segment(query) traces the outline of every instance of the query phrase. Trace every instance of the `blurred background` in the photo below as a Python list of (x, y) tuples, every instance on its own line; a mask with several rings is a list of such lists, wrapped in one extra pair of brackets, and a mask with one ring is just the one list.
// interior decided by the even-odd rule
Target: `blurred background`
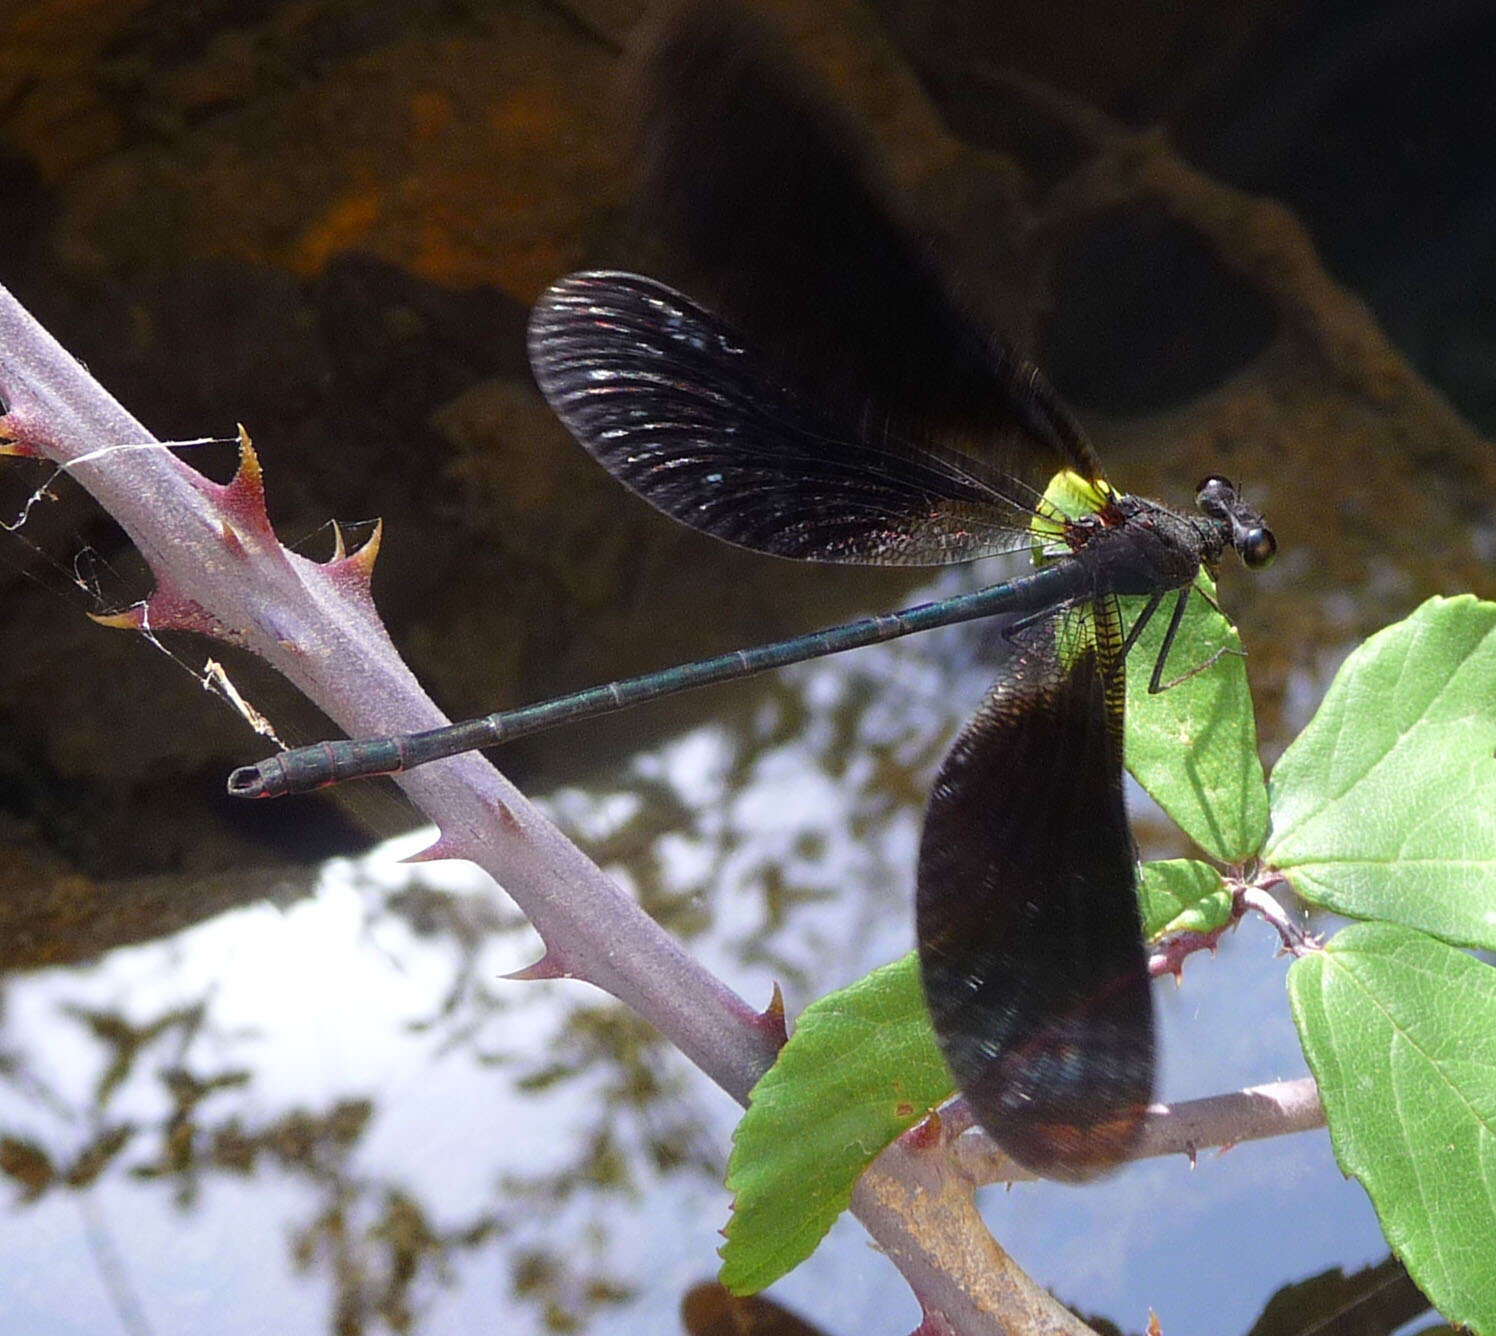
[[(720, 1184), (736, 1108), (638, 1021), (583, 985), (503, 983), (538, 948), (502, 892), (463, 866), (395, 867), (424, 840), (394, 789), (373, 785), (279, 804), (230, 804), (223, 777), (266, 748), (199, 679), (210, 653), (290, 743), (324, 735), (316, 712), (256, 665), (184, 636), (146, 639), (89, 622), (148, 593), (149, 575), (91, 499), (36, 461), (0, 462), (0, 1333), (806, 1330), (763, 1308), (727, 1316), (707, 1290), (729, 1201)], [(532, 388), (522, 346), (528, 304), (567, 270), (659, 259), (633, 212), (622, 60), (645, 7), (630, 0), (200, 0), (11, 0), (0, 22), (0, 280), (160, 438), (254, 436), (282, 541), (315, 557), (384, 517), (375, 598), (406, 658), (454, 718), (972, 586), (1002, 568), (924, 574), (803, 567), (739, 552), (678, 528), (624, 493), (575, 447)], [(1268, 761), (1304, 723), (1347, 650), (1433, 593), (1494, 593), (1496, 195), (1482, 88), (1496, 27), (1491, 5), (868, 2), (759, 3), (866, 131), (970, 301), (1044, 366), (1085, 422), (1118, 485), (1183, 503), (1206, 472), (1236, 477), (1273, 521), (1283, 556), (1263, 577), (1226, 573), (1222, 599), (1242, 626)], [(516, 744), (497, 761), (697, 955), (752, 1001), (783, 984), (791, 1012), (912, 945), (909, 899), (922, 805), (934, 765), (991, 678), (990, 631), (955, 629)], [(1387, 1252), (1360, 1187), (1341, 1180), (1322, 1132), (1185, 1163), (1139, 1165), (1092, 1189), (1029, 1186), (983, 1199), (998, 1240), (1066, 1301), (1123, 1329), (1217, 1333), (1305, 1330)], [(1269, 931), (1251, 923), (1164, 991), (1164, 1097), (1201, 1095), (1302, 1072)], [(770, 1297), (825, 1333), (903, 1332), (919, 1314), (894, 1270), (846, 1223)], [(1379, 1331), (1434, 1321), (1378, 1271)], [(1182, 848), (1139, 800), (1144, 855)], [(229, 446), (196, 446), (187, 458), (220, 480), (234, 467)]]

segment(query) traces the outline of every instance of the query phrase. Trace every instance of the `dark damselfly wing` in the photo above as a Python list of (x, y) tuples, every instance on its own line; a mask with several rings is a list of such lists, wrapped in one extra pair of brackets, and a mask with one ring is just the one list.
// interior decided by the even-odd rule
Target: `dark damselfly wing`
[(731, 4), (690, 5), (665, 21), (642, 63), (641, 195), (657, 228), (707, 284), (720, 316), (656, 282), (615, 273), (573, 275), (543, 294), (531, 318), (530, 357), (538, 382), (560, 418), (609, 471), (674, 519), (756, 550), (813, 560), (925, 565), (966, 559), (1024, 544), (1030, 508), (1054, 473), (1067, 467), (1094, 479), (1100, 471), (1082, 432), (1039, 373), (959, 306), (923, 249), (892, 220), (853, 127), (815, 90), (756, 18)]
[(868, 405), (859, 420), (829, 420), (808, 400), (783, 387), (731, 330), (689, 299), (648, 277), (602, 272), (573, 274), (547, 290), (533, 312), (530, 328), (531, 361), (538, 383), (553, 409), (580, 443), (615, 477), (672, 518), (727, 541), (774, 555), (830, 562), (925, 565), (964, 560), (1009, 549), (1028, 539), (1027, 520), (1039, 492), (978, 456), (885, 433), (876, 410)]
[(930, 248), (894, 217), (896, 193), (889, 188), (861, 129), (825, 93), (762, 19), (742, 6), (713, 0), (679, 7), (654, 30), (634, 85), (640, 108), (639, 207), (673, 256), (684, 256), (682, 281), (731, 324), (791, 389), (848, 413), (873, 404), (878, 424), (917, 441), (973, 442), (1000, 471), (1043, 483), (1063, 466), (1095, 479), (1098, 465), (1078, 426), (1038, 373), (957, 300)]
[(1107, 1171), (1135, 1140), (1152, 1093), (1155, 1056), (1152, 1005), (1136, 890), (1136, 854), (1123, 803), (1120, 705), (1110, 661), (1115, 644), (1113, 610), (1106, 599), (1096, 609), (1107, 626), (1076, 631), (1077, 611), (1035, 624), (944, 760), (928, 804), (917, 877), (917, 940), (927, 1000), (940, 1046), (978, 1121), (1016, 1161), (1043, 1175), (1080, 1180)]

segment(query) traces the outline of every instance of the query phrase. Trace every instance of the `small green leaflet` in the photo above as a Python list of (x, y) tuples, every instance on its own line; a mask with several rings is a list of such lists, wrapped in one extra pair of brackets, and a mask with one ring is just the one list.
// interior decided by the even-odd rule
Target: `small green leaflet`
[(849, 1201), (857, 1178), (887, 1144), (951, 1095), (954, 1085), (935, 1044), (913, 953), (806, 1007), (778, 1059), (752, 1090), (749, 1109), (734, 1134), (727, 1183), (735, 1198), (723, 1248), (722, 1284), (737, 1294), (755, 1293), (808, 1257)]
[(1299, 1035), (1325, 1104), (1337, 1159), (1368, 1191), (1388, 1240), (1420, 1287), (1449, 1321), (1484, 1333), (1496, 1332), (1496, 1019), (1496, 971), (1462, 951), (1402, 926), (1367, 922), (1344, 929), (1324, 949), (1297, 960), (1289, 972), (1290, 1000)]
[(1151, 941), (1163, 936), (1183, 932), (1208, 933), (1227, 924), (1231, 920), (1232, 896), (1215, 867), (1196, 860), (1178, 859), (1147, 863), (1141, 869), (1139, 893), (1145, 939)]
[(1263, 861), (1285, 873), (1303, 898), (1350, 917), (1401, 923), (1458, 944), (1496, 948), (1496, 604), (1467, 597), (1430, 599), (1405, 620), (1373, 636), (1346, 659), (1314, 719), (1275, 765), (1270, 783), (1272, 826)]

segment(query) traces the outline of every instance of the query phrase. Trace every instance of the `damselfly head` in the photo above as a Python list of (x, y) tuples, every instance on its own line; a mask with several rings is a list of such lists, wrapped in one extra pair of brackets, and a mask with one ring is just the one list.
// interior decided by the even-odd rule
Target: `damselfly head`
[(1197, 489), (1197, 504), (1203, 513), (1229, 529), (1233, 546), (1246, 566), (1251, 569), (1260, 569), (1272, 562), (1277, 550), (1276, 539), (1259, 513), (1240, 498), (1233, 483), (1222, 477), (1213, 475), (1201, 481)]

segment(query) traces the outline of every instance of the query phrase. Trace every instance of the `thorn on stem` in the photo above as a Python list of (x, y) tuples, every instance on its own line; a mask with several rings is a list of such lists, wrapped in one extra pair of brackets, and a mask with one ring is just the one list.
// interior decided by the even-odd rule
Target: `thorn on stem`
[(372, 574), (380, 549), (382, 538), (382, 519), (376, 521), (371, 535), (363, 545), (351, 553), (346, 551), (340, 530), (334, 530), (337, 534), (337, 545), (334, 555), (324, 567), (332, 581), (345, 593), (365, 602), (372, 602), (371, 588)]
[(773, 984), (771, 1000), (765, 1010), (757, 1015), (755, 1019), (760, 1028), (771, 1037), (776, 1049), (783, 1046), (787, 1041), (787, 1028), (783, 995), (778, 981)]
[(544, 981), (572, 977), (570, 972), (549, 948), (542, 957), (530, 965), (502, 976), (505, 980), (518, 981)]
[(403, 864), (413, 864), (458, 859), (467, 856), (457, 848), (457, 842), (451, 839), (445, 832), (441, 832), (435, 841), (424, 848), (408, 855), (399, 860)]
[(278, 548), (278, 541), (269, 520), (265, 500), (263, 473), (250, 438), (243, 424), (238, 424), (239, 440), (239, 462), (234, 476), (228, 484), (220, 487), (204, 479), (205, 486), (216, 494), (216, 499), (243, 546), (265, 545)]

